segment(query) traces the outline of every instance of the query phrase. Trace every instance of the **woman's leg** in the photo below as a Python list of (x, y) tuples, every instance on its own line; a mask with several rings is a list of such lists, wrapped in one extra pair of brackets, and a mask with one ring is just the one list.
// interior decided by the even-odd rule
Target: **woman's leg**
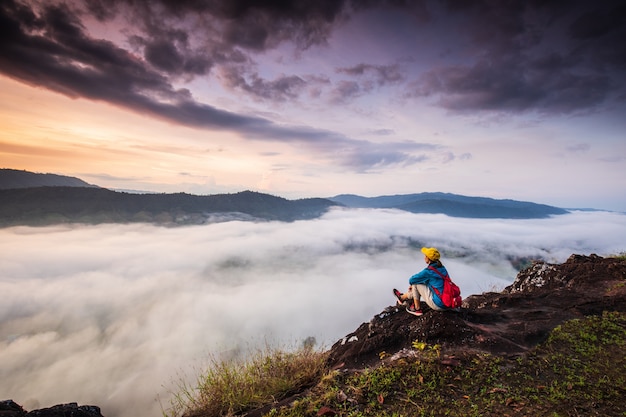
[(412, 296), (414, 300), (416, 309), (420, 309), (419, 305), (420, 299), (423, 299), (430, 308), (434, 310), (443, 310), (433, 302), (433, 294), (429, 286), (422, 284), (411, 285), (411, 290)]
[(411, 298), (412, 298), (415, 305), (415, 308), (418, 309), (420, 308), (420, 302), (421, 296), (419, 287), (424, 285), (418, 284), (415, 285), (411, 285), (409, 289), (410, 289), (409, 293), (411, 294)]

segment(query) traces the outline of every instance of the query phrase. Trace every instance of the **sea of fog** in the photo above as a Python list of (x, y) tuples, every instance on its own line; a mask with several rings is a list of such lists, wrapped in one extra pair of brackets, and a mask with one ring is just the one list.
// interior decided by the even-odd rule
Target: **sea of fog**
[(15, 227), (0, 230), (0, 400), (13, 399), (28, 410), (70, 402), (100, 406), (106, 417), (138, 417), (159, 416), (182, 381), (193, 382), (209, 357), (268, 343), (275, 346), (296, 347), (306, 338), (314, 336), (319, 348), (327, 348), (394, 302), (391, 288), (405, 289), (410, 276), (424, 267), (420, 245), (435, 246), (442, 252), (442, 260), (465, 295), (501, 289), (512, 282), (517, 273), (509, 259), (539, 258), (556, 263), (564, 262), (572, 253), (610, 255), (626, 251), (626, 215), (604, 212), (577, 212), (542, 220), (494, 220), (452, 218), (442, 215), (414, 214), (400, 211), (335, 209), (319, 219), (289, 223), (232, 221), (201, 226), (168, 228), (142, 224), (93, 226)]

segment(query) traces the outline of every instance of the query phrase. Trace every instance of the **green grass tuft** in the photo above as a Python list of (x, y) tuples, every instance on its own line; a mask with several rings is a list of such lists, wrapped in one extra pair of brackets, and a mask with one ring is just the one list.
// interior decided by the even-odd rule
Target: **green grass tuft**
[(271, 404), (318, 382), (325, 370), (324, 365), (326, 354), (307, 347), (290, 352), (266, 346), (266, 347), (250, 354), (246, 360), (219, 360), (212, 357), (208, 368), (198, 376), (196, 386), (192, 387), (182, 381), (179, 392), (175, 394), (169, 410), (164, 411), (164, 415), (169, 417), (182, 416), (232, 416), (264, 405)]

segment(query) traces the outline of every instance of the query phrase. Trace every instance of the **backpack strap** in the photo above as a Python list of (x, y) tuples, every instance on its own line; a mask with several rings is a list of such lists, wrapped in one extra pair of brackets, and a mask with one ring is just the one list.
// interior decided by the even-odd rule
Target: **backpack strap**
[(441, 278), (445, 280), (447, 277), (449, 280), (449, 276), (447, 273), (446, 275), (442, 274), (439, 270), (434, 267), (430, 265), (426, 268), (433, 271), (437, 273)]
[[(445, 283), (446, 279), (450, 279), (448, 274), (445, 275), (440, 272), (439, 270), (434, 267), (430, 265), (428, 265), (427, 269), (431, 270), (437, 273), (444, 281)], [(436, 287), (432, 286), (431, 287), (432, 289), (439, 297), (441, 300), (442, 295), (438, 289)]]

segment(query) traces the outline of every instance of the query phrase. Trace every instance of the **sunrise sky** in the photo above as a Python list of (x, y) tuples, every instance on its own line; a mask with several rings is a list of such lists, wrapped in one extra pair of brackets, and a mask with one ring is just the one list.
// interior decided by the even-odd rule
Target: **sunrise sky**
[(340, 1), (165, 0), (3, 1), (0, 9), (0, 167), (69, 175), (112, 189), (208, 194), (254, 190), (288, 198), (327, 197), (346, 192), (368, 196), (434, 191), (539, 202), (564, 207), (588, 207), (626, 211), (626, 16), (624, 1)]

